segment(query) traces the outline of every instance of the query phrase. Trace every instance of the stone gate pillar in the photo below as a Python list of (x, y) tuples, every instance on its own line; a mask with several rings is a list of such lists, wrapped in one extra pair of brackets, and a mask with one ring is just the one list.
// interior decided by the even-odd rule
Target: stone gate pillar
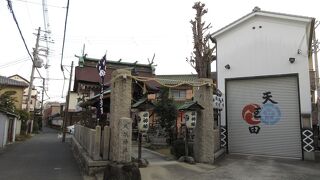
[[(111, 91), (110, 114), (110, 127), (111, 131), (110, 156), (110, 161), (123, 162), (131, 162), (131, 147), (129, 149), (128, 146), (129, 144), (131, 146), (131, 127), (129, 127), (128, 122), (131, 126), (132, 120), (128, 117), (130, 117), (131, 104), (132, 92), (131, 93), (132, 85), (132, 78), (130, 77), (131, 73), (130, 71), (122, 69), (118, 69), (112, 73)], [(130, 129), (128, 129), (121, 126), (125, 126), (124, 125)], [(124, 136), (124, 134), (128, 134), (128, 137)], [(122, 143), (126, 143), (125, 145)]]
[(199, 83), (208, 83), (208, 84), (195, 89), (195, 95), (194, 100), (198, 102), (204, 109), (198, 112), (195, 130), (195, 136), (193, 150), (194, 148), (194, 157), (196, 162), (207, 163), (214, 163), (214, 146), (215, 142), (214, 133), (214, 129), (213, 94), (213, 87), (211, 86), (213, 83), (212, 79), (200, 78), (202, 79), (198, 79)]

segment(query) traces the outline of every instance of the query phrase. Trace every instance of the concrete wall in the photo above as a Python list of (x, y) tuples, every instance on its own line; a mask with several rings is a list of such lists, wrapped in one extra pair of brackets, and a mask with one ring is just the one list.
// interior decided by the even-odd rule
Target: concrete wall
[(4, 131), (4, 144), (5, 146), (8, 142), (7, 141), (8, 135), (8, 131), (9, 121), (8, 117), (5, 118)]
[(5, 146), (7, 138), (6, 137), (6, 133), (7, 135), (6, 130), (7, 116), (1, 113), (0, 114), (0, 148), (3, 148)]
[(16, 124), (15, 135), (20, 135), (21, 129), (21, 120), (16, 119)]
[[(263, 76), (299, 73), (300, 100), (301, 104), (301, 113), (311, 114), (310, 87), (308, 55), (308, 47), (307, 49), (309, 27), (307, 23), (289, 20), (278, 19), (270, 17), (255, 16), (232, 29), (215, 37), (217, 41), (217, 61), (218, 87), (225, 95), (225, 79), (230, 78)], [(222, 125), (225, 125), (225, 112), (222, 112)], [(295, 62), (291, 64), (289, 61), (289, 57), (296, 58)], [(224, 67), (228, 64), (230, 65), (230, 70)], [(297, 54), (299, 49), (302, 54)]]
[(12, 143), (15, 142), (16, 133), (17, 123), (17, 119), (15, 116), (13, 119), (11, 118), (10, 117), (11, 121), (14, 121), (13, 124), (12, 139)]

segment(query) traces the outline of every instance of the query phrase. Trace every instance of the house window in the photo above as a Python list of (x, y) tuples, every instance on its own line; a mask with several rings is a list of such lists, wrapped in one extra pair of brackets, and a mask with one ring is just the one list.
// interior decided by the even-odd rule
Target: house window
[(173, 90), (171, 91), (173, 99), (178, 100), (185, 100), (186, 98), (186, 90)]

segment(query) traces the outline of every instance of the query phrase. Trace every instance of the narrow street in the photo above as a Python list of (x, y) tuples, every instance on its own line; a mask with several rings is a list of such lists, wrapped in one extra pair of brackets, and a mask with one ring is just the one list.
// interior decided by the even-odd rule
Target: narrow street
[(11, 145), (8, 145), (4, 150), (0, 151), (0, 179), (7, 180), (75, 180), (79, 180), (83, 179), (80, 173), (80, 171), (73, 156), (70, 148), (69, 143), (61, 143), (61, 137), (58, 136), (58, 131), (46, 128), (44, 128), (43, 132), (34, 136), (30, 139), (23, 142), (17, 142)]

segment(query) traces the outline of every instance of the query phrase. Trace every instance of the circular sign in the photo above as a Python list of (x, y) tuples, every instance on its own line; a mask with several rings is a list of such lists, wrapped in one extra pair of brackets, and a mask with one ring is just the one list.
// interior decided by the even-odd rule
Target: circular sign
[(259, 118), (255, 118), (255, 113), (260, 106), (257, 104), (249, 104), (245, 106), (242, 111), (242, 117), (248, 124), (252, 125), (256, 125), (260, 123), (260, 119)]
[(273, 125), (277, 123), (280, 119), (281, 117), (281, 113), (279, 107), (274, 105), (275, 104), (264, 104), (260, 113), (261, 117), (261, 120), (264, 124), (269, 125)]

